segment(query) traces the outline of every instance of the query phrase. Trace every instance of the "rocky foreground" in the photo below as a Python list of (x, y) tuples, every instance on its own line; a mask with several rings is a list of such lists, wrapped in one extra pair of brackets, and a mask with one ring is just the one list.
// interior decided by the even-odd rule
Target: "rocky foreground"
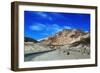
[(26, 40), (25, 38), (25, 44), (24, 42), (25, 46), (24, 53), (25, 59), (23, 60), (28, 61), (40, 61), (55, 60), (71, 59), (85, 59), (90, 58), (90, 34), (89, 32), (85, 32), (78, 30), (74, 29), (74, 30), (65, 29), (65, 30), (59, 32), (54, 35), (44, 39), (38, 42), (39, 41), (32, 40), (27, 38)]

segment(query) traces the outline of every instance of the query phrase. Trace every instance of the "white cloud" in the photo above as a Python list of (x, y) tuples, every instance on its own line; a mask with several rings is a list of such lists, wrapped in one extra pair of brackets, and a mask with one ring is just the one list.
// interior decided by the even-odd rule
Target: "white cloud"
[(64, 29), (73, 29), (69, 26), (64, 26)]
[(62, 29), (59, 25), (55, 24), (53, 25), (56, 33), (57, 32), (58, 32), (62, 30)]
[(63, 30), (64, 29), (71, 29), (71, 27), (70, 26), (66, 26), (62, 27), (60, 25), (56, 24), (51, 24), (53, 25), (50, 24), (46, 25), (48, 24), (35, 23), (31, 26), (30, 25), (30, 29), (34, 31), (40, 31), (40, 34), (44, 36), (47, 36), (52, 35), (58, 32)]
[(61, 28), (60, 26), (56, 24), (52, 24), (52, 25), (47, 27), (47, 29), (46, 27), (47, 31), (52, 31), (54, 34), (54, 32), (58, 32)]
[(34, 23), (31, 27), (30, 25), (30, 29), (36, 31), (43, 31), (44, 33), (42, 34), (46, 35), (50, 34), (51, 32), (51, 34), (56, 33), (63, 30), (64, 29), (73, 29), (69, 26), (66, 26), (62, 27), (56, 24), (51, 24), (53, 25), (48, 24), (48, 26), (40, 23)]
[(47, 14), (43, 12), (37, 12), (38, 15), (44, 18), (46, 18), (50, 20), (52, 20), (52, 17)]
[(40, 31), (44, 30), (46, 26), (40, 23), (36, 23), (31, 26), (30, 27), (31, 30)]
[(43, 17), (47, 17), (47, 14), (46, 14), (42, 12), (37, 12), (37, 14)]

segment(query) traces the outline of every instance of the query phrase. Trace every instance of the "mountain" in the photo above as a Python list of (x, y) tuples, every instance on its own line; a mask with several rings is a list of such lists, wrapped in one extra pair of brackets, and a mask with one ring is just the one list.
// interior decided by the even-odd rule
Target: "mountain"
[(25, 57), (24, 61), (38, 61), (42, 60), (40, 61), (45, 60), (56, 60), (67, 59), (65, 60), (70, 59), (85, 59), (90, 58), (91, 49), (90, 48), (90, 34), (89, 32), (85, 32), (80, 30), (74, 29), (65, 29), (49, 37), (45, 38), (42, 40), (38, 41), (34, 39), (27, 37), (25, 37), (24, 42), (25, 40), (24, 45), (24, 57)]
[(24, 42), (25, 40), (24, 45), (24, 57), (25, 57), (24, 61), (33, 61), (37, 60), (35, 61), (50, 60), (56, 60), (60, 59), (58, 60), (65, 59), (85, 59), (90, 58), (91, 49), (90, 48), (90, 34), (89, 32), (85, 32), (80, 30), (74, 29), (65, 29), (61, 31), (56, 33), (56, 34), (49, 37), (42, 39), (44, 40), (37, 41), (34, 39), (27, 37), (25, 37)]
[(74, 29), (65, 29), (57, 33), (53, 36), (51, 36), (45, 39), (44, 39), (40, 41), (44, 43), (48, 44), (46, 43), (53, 45), (69, 45), (75, 43), (75, 42), (86, 43), (86, 40), (88, 44), (90, 40), (90, 33), (88, 32), (84, 32), (80, 30)]
[(37, 43), (38, 41), (32, 38), (28, 37), (24, 37), (24, 42), (32, 42)]
[(71, 46), (76, 46), (81, 44), (84, 45), (90, 45), (90, 34), (89, 33), (85, 35), (80, 38), (81, 39), (75, 40), (72, 44), (71, 42)]

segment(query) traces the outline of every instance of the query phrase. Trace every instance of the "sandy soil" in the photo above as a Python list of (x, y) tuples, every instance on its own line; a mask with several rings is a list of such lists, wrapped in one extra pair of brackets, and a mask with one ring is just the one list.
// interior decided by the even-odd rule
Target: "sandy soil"
[(54, 60), (64, 60), (67, 59), (65, 60), (72, 59), (85, 59), (90, 58), (90, 54), (86, 53), (87, 52), (82, 53), (82, 52), (76, 50), (72, 50), (60, 49), (54, 49), (56, 50), (46, 51), (37, 53), (33, 53), (26, 55), (25, 54), (25, 59), (23, 60), (28, 61), (41, 61)]

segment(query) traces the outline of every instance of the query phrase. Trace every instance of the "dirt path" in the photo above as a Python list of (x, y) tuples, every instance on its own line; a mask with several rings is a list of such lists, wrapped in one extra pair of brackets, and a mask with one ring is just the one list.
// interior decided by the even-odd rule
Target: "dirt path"
[(70, 51), (70, 52), (62, 50), (63, 49), (57, 49), (55, 50), (49, 51), (38, 53), (32, 54), (25, 56), (25, 61), (42, 61), (53, 60), (57, 60), (70, 59), (85, 59), (90, 58), (90, 55), (86, 54), (83, 54), (79, 52), (75, 51)]

